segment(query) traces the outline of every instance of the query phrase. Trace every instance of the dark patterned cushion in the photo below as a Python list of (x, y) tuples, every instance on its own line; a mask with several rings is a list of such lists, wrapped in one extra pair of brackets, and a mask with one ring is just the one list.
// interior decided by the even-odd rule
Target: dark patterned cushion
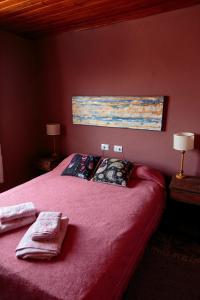
[(101, 163), (96, 172), (92, 180), (95, 181), (100, 182), (113, 184), (123, 186), (127, 186), (128, 181), (130, 177), (133, 167), (132, 163), (128, 161), (112, 158), (105, 158)]
[(82, 178), (87, 179), (89, 180), (93, 175), (99, 162), (100, 158), (99, 156), (87, 155), (76, 154), (74, 156), (69, 164), (64, 170), (61, 175), (65, 175), (74, 176)]

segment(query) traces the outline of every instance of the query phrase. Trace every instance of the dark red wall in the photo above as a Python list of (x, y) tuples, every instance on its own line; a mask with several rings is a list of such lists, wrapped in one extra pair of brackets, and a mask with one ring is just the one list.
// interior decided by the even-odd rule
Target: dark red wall
[(35, 57), (33, 43), (29, 41), (4, 32), (0, 32), (0, 141), (2, 148), (5, 184), (0, 184), (0, 191), (7, 189), (28, 179), (33, 175), (33, 167), (34, 157), (38, 151), (39, 143), (37, 142), (39, 129), (38, 126), (39, 122), (38, 121), (39, 108), (36, 83), (35, 79), (36, 75), (35, 62)]
[[(172, 149), (172, 134), (178, 131), (190, 131), (200, 135), (200, 123), (199, 119), (200, 107), (200, 93), (199, 89), (200, 69), (200, 6), (194, 7), (118, 24), (98, 29), (81, 32), (65, 33), (38, 41), (41, 62), (41, 81), (43, 85), (45, 104), (47, 108), (44, 122), (51, 121), (61, 122), (66, 130), (62, 137), (62, 150), (67, 153), (75, 152), (100, 153), (100, 143), (123, 145), (125, 157), (137, 162), (142, 162), (156, 167), (169, 174), (173, 173), (179, 168), (180, 153)], [(165, 132), (155, 132), (138, 130), (72, 125), (71, 99), (73, 95), (121, 95), (164, 95), (169, 97), (169, 101), (166, 128)], [(198, 149), (186, 154), (185, 171), (191, 174), (200, 174), (200, 153)], [(114, 152), (110, 151), (109, 156), (115, 156)]]
[[(199, 118), (200, 106), (199, 80), (200, 76), (200, 6), (185, 9), (133, 21), (121, 23), (107, 27), (83, 32), (66, 33), (32, 42), (0, 31), (0, 141), (2, 148), (5, 183), (0, 185), (0, 191), (11, 187), (32, 177), (34, 172), (33, 162), (36, 155), (42, 151), (46, 152), (51, 148), (50, 139), (46, 136), (45, 127), (46, 122), (60, 122), (63, 126), (63, 134), (58, 140), (63, 153), (79, 152), (92, 153), (100, 153), (100, 144), (105, 143), (123, 145), (125, 157), (134, 161), (149, 164), (169, 174), (173, 173), (179, 168), (180, 153), (172, 149), (172, 136), (175, 131), (190, 131), (200, 134)], [(71, 100), (73, 95), (164, 95), (169, 97), (169, 101), (166, 130), (162, 132), (154, 132), (138, 130), (72, 125)], [(200, 151), (197, 149), (186, 154), (185, 169), (187, 173), (200, 175)], [(109, 151), (108, 156), (115, 156), (115, 152)]]

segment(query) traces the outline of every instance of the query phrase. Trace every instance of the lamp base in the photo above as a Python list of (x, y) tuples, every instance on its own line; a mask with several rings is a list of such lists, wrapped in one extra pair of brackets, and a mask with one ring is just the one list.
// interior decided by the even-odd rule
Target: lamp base
[(178, 179), (182, 179), (186, 177), (186, 175), (184, 175), (184, 173), (180, 171), (176, 174), (176, 178)]

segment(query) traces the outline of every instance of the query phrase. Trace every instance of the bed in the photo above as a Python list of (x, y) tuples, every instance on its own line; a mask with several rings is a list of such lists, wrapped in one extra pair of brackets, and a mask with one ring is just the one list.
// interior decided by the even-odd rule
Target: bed
[(51, 261), (20, 260), (16, 258), (15, 253), (16, 246), (26, 231), (27, 227), (20, 228), (11, 232), (6, 233), (0, 236), (0, 300), (10, 300), (78, 300), (82, 299), (93, 300), (105, 300), (120, 299), (131, 275), (134, 271), (143, 253), (149, 239), (159, 223), (165, 204), (164, 182), (162, 176), (156, 171), (144, 166), (136, 166), (127, 187), (117, 187), (112, 185), (89, 181), (71, 176), (60, 176), (61, 172), (70, 161), (72, 156), (70, 156), (64, 160), (52, 171), (5, 192), (0, 195), (0, 206), (12, 205), (28, 201), (32, 201), (39, 211), (49, 210), (61, 212), (69, 217), (69, 223), (66, 236), (63, 243), (61, 254)]

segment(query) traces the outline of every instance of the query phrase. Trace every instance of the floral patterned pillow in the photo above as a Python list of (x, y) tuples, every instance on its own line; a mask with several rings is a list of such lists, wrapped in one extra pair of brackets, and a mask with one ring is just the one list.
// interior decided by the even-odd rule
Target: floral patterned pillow
[(127, 186), (128, 181), (130, 177), (133, 168), (133, 164), (129, 161), (112, 158), (105, 158), (101, 163), (96, 172), (92, 180), (98, 182), (108, 183), (116, 185), (125, 186)]
[(74, 156), (67, 167), (64, 170), (61, 175), (75, 176), (81, 178), (89, 180), (93, 175), (95, 171), (101, 157), (100, 156), (86, 155), (79, 154), (75, 154)]

